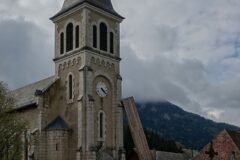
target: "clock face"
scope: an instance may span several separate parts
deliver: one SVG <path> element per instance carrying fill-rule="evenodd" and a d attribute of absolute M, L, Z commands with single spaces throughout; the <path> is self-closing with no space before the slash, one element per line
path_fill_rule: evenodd
<path fill-rule="evenodd" d="M 108 89 L 106 84 L 104 82 L 100 81 L 97 83 L 96 90 L 97 94 L 101 97 L 106 97 L 108 93 Z"/>

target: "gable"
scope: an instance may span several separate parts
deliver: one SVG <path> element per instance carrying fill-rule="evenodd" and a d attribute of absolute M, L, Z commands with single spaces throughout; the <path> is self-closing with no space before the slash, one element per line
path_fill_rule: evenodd
<path fill-rule="evenodd" d="M 236 132 L 238 131 L 227 131 L 230 136 L 232 139 L 234 143 L 235 143 L 239 150 L 240 150 L 240 131 Z"/>
<path fill-rule="evenodd" d="M 239 145 L 239 138 L 237 133 L 233 131 L 230 131 L 224 130 L 218 134 L 212 141 L 213 142 L 212 147 L 214 150 L 214 152 L 217 152 L 217 155 L 215 155 L 216 158 L 224 160 L 229 160 L 229 157 L 231 157 L 232 153 L 235 152 L 237 156 L 238 154 L 239 156 L 240 152 L 239 148 L 236 143 Z M 201 160 L 208 159 L 209 157 L 209 155 L 205 153 L 209 151 L 211 147 L 211 143 L 208 143 L 201 151 L 199 155 L 193 159 L 196 160 Z"/>

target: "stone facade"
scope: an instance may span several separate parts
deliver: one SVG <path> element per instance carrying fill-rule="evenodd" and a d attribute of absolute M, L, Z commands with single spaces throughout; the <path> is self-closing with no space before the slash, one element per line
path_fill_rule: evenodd
<path fill-rule="evenodd" d="M 212 148 L 211 145 L 211 143 L 207 144 L 202 150 L 199 155 L 194 158 L 194 160 L 203 160 L 210 159 L 209 154 L 210 147 L 213 149 L 215 153 L 213 157 L 213 160 L 238 160 L 240 157 L 240 132 L 231 131 L 225 130 L 224 129 L 221 133 L 212 140 Z"/>
<path fill-rule="evenodd" d="M 30 143 L 29 139 L 25 139 L 29 147 L 24 159 L 53 160 L 90 160 L 101 159 L 105 157 L 116 160 L 125 160 L 123 145 L 123 109 L 119 107 L 121 98 L 121 79 L 119 66 L 120 60 L 120 30 L 119 28 L 122 18 L 92 4 L 84 1 L 78 5 L 74 5 L 77 1 L 67 0 L 64 4 L 69 4 L 70 8 L 63 7 L 64 11 L 50 19 L 55 23 L 55 75 L 49 78 L 11 92 L 19 104 L 16 108 L 20 115 L 29 122 L 29 137 L 34 140 Z M 100 47 L 101 33 L 100 26 L 103 22 L 107 28 L 107 50 L 103 51 Z M 97 47 L 93 47 L 93 25 L 97 26 Z M 69 41 L 69 34 L 68 27 L 70 23 L 72 27 L 71 36 L 72 40 Z M 66 48 L 70 41 L 73 48 L 67 51 Z M 113 42 L 113 53 L 110 53 L 110 46 Z M 79 27 L 79 35 L 75 29 Z M 60 51 L 62 46 L 64 46 L 63 52 Z M 97 92 L 104 92 L 103 96 Z M 110 33 L 114 35 L 111 40 Z M 60 34 L 64 35 L 63 40 Z"/>

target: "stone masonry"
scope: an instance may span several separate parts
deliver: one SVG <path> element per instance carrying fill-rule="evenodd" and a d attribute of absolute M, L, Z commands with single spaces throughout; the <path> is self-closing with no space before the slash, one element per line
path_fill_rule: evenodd
<path fill-rule="evenodd" d="M 10 92 L 16 100 L 15 110 L 20 114 L 22 118 L 29 122 L 28 132 L 30 139 L 35 139 L 31 144 L 28 139 L 24 140 L 28 147 L 28 155 L 23 156 L 25 160 L 92 160 L 101 159 L 105 157 L 116 160 L 125 160 L 123 144 L 123 110 L 120 106 L 122 77 L 120 75 L 120 24 L 124 18 L 115 11 L 112 6 L 111 0 L 65 0 L 64 4 L 60 11 L 50 19 L 55 25 L 55 52 L 54 56 L 55 70 L 55 75 L 45 79 Z"/>

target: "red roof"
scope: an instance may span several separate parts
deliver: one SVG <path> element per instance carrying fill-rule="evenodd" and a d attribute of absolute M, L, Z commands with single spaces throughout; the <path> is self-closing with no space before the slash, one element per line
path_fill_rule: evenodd
<path fill-rule="evenodd" d="M 231 131 L 227 130 L 228 133 L 232 139 L 234 143 L 235 143 L 239 150 L 240 150 L 240 131 Z"/>

